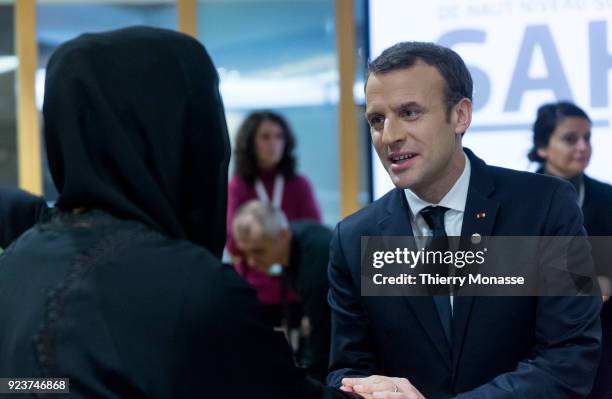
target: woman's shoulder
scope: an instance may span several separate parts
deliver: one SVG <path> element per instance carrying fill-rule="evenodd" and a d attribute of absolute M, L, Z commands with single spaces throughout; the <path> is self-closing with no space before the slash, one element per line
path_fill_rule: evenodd
<path fill-rule="evenodd" d="M 256 301 L 253 291 L 244 280 L 238 276 L 232 266 L 223 263 L 205 248 L 185 241 L 170 243 L 166 249 L 156 249 L 157 255 L 167 260 L 166 264 L 167 270 L 173 270 L 170 279 L 176 282 L 177 293 L 185 303 L 189 303 L 190 310 L 186 311 L 185 316 L 189 318 L 193 317 L 199 319 L 204 317 L 216 323 L 231 314 L 238 312 L 244 307 L 252 295 L 252 301 Z M 234 300 L 236 296 L 243 300 Z M 161 275 L 167 275 L 163 271 Z M 172 258 L 168 257 L 172 254 Z"/>
<path fill-rule="evenodd" d="M 604 199 L 612 201 L 612 185 L 595 179 L 585 175 L 585 187 L 587 191 L 587 195 L 589 195 L 603 200 Z"/>
<path fill-rule="evenodd" d="M 164 291 L 170 294 L 175 300 L 180 301 L 188 300 L 199 306 L 207 307 L 212 304 L 219 305 L 218 300 L 246 287 L 231 266 L 224 264 L 206 248 L 195 244 L 189 241 L 151 235 L 128 250 L 117 261 L 117 270 L 123 270 L 122 274 L 126 280 L 140 281 L 140 290 L 153 292 Z M 162 291 L 160 287 L 165 287 Z"/>

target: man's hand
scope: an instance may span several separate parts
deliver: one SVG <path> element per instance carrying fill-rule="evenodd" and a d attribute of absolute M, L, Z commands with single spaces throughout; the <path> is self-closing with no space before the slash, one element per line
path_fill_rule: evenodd
<path fill-rule="evenodd" d="M 346 378 L 342 379 L 342 386 L 340 389 L 346 392 L 351 392 L 359 394 L 365 398 L 396 399 L 425 399 L 423 395 L 405 378 L 399 378 L 374 375 L 366 378 Z"/>

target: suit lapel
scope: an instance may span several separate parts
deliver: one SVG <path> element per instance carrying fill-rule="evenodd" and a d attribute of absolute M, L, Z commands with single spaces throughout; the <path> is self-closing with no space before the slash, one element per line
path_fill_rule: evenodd
<path fill-rule="evenodd" d="M 432 298 L 428 296 L 405 296 L 403 298 L 407 303 L 429 338 L 432 344 L 436 349 L 450 369 L 452 364 L 451 349 L 445 336 L 443 328 L 436 308 Z M 391 236 L 403 235 L 404 236 L 413 236 L 413 233 L 410 221 L 410 210 L 405 197 L 403 190 L 399 189 L 395 189 L 395 194 L 390 200 L 384 214 L 378 223 L 382 235 Z"/>
<path fill-rule="evenodd" d="M 471 168 L 470 182 L 462 226 L 461 239 L 462 248 L 469 249 L 472 235 L 478 234 L 483 237 L 492 235 L 499 206 L 499 202 L 490 198 L 494 190 L 494 183 L 487 170 L 486 164 L 469 150 L 464 149 L 470 160 Z M 467 328 L 474 304 L 479 298 L 467 296 L 455 296 L 453 306 L 453 368 L 456 368 L 460 357 Z"/>

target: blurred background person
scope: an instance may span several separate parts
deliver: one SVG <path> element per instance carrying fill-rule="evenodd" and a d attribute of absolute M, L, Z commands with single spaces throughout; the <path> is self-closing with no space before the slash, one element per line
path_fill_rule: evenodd
<path fill-rule="evenodd" d="M 12 187 L 0 186 L 0 253 L 5 249 L 16 239 L 23 233 L 35 224 L 42 216 L 47 208 L 46 204 L 42 197 L 36 196 L 17 188 Z"/>
<path fill-rule="evenodd" d="M 296 161 L 294 153 L 295 138 L 286 120 L 279 114 L 268 111 L 250 113 L 240 127 L 236 139 L 234 153 L 234 175 L 229 184 L 227 223 L 228 238 L 227 247 L 237 271 L 256 289 L 259 300 L 263 303 L 267 320 L 275 326 L 280 326 L 284 320 L 291 330 L 299 326 L 302 312 L 298 296 L 292 289 L 284 286 L 281 278 L 277 274 L 279 270 L 276 266 L 267 272 L 248 267 L 235 244 L 235 239 L 232 235 L 232 221 L 237 208 L 248 201 L 254 199 L 270 203 L 284 212 L 288 220 L 309 219 L 320 222 L 320 212 L 310 184 L 307 179 L 296 172 Z"/>
<path fill-rule="evenodd" d="M 327 375 L 329 358 L 331 322 L 327 295 L 329 288 L 327 269 L 329 258 L 329 247 L 332 231 L 318 222 L 307 220 L 288 222 L 283 212 L 270 204 L 257 200 L 251 200 L 239 208 L 234 217 L 232 229 L 236 244 L 243 256 L 244 262 L 250 267 L 266 274 L 273 264 L 279 264 L 282 268 L 282 277 L 287 286 L 298 293 L 303 303 L 304 315 L 308 321 L 308 331 L 303 347 L 299 349 L 298 363 L 307 369 L 310 375 L 324 382 Z"/>
<path fill-rule="evenodd" d="M 602 339 L 602 357 L 596 381 L 590 398 L 612 398 L 612 302 L 608 299 L 610 294 L 612 267 L 612 243 L 606 243 L 612 235 L 612 186 L 591 178 L 584 173 L 592 155 L 591 134 L 592 123 L 587 113 L 574 104 L 567 102 L 557 102 L 542 105 L 538 110 L 536 120 L 533 126 L 533 147 L 528 156 L 529 160 L 536 162 L 541 165 L 537 172 L 565 179 L 573 185 L 578 195 L 578 202 L 584 216 L 584 225 L 593 245 L 593 257 L 605 302 L 602 310 L 601 317 L 603 334 Z"/>
<path fill-rule="evenodd" d="M 321 386 L 293 364 L 292 353 L 283 336 L 264 323 L 262 310 L 253 290 L 234 271 L 219 262 L 226 238 L 225 225 L 229 142 L 216 69 L 203 46 L 192 37 L 168 30 L 140 27 L 80 36 L 63 44 L 49 60 L 43 111 L 45 137 L 49 166 L 59 194 L 56 207 L 0 257 L 0 377 L 59 377 L 69 379 L 69 398 L 105 399 L 122 398 L 321 398 L 346 397 L 341 392 Z"/>

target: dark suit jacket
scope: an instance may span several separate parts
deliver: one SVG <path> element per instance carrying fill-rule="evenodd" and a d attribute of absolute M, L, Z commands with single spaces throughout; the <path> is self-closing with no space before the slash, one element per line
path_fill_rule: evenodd
<path fill-rule="evenodd" d="M 16 188 L 0 186 L 0 247 L 5 249 L 17 238 L 24 232 L 35 224 L 39 220 L 42 213 L 47 207 L 43 199 Z"/>
<path fill-rule="evenodd" d="M 328 383 L 338 387 L 345 376 L 380 374 L 407 378 L 429 399 L 453 397 L 464 398 L 574 398 L 586 396 L 591 388 L 600 354 L 601 329 L 599 319 L 600 297 L 455 297 L 453 315 L 454 330 L 453 347 L 449 348 L 432 297 L 366 297 L 360 295 L 360 236 L 412 235 L 408 206 L 402 189 L 394 189 L 383 197 L 339 223 L 332 238 L 329 267 L 330 287 L 329 301 L 332 309 L 332 345 Z M 554 178 L 489 166 L 469 151 L 465 150 L 471 162 L 471 177 L 461 235 L 513 235 L 570 236 L 584 234 L 582 216 L 576 204 L 576 195 L 571 185 Z M 486 212 L 486 218 L 475 218 L 479 212 Z"/>
<path fill-rule="evenodd" d="M 327 267 L 329 260 L 329 245 L 332 233 L 330 229 L 316 222 L 307 220 L 290 222 L 292 234 L 290 258 L 290 263 L 285 272 L 289 280 L 290 286 L 299 294 L 303 307 L 305 316 L 310 320 L 310 332 L 307 342 L 307 349 L 301 358 L 302 365 L 306 367 L 311 376 L 323 382 L 325 381 L 329 359 L 330 335 L 330 310 L 326 299 L 329 288 L 327 277 Z"/>
<path fill-rule="evenodd" d="M 612 236 L 612 186 L 608 184 L 601 182 L 584 175 L 584 200 L 582 206 L 582 210 L 584 221 L 584 226 L 587 232 L 590 237 L 607 237 Z M 604 275 L 612 279 L 612 265 L 610 264 L 612 257 L 612 244 L 608 238 L 592 238 L 593 250 L 593 255 L 598 276 L 599 275 Z M 542 166 L 536 173 L 545 174 L 544 169 Z"/>
<path fill-rule="evenodd" d="M 612 235 L 612 186 L 584 176 L 585 195 L 582 209 L 584 216 L 584 225 L 589 235 L 592 239 L 595 263 L 597 267 L 597 273 L 612 278 L 612 243 L 610 239 Z M 612 398 L 612 301 L 608 301 L 604 304 L 601 314 L 601 319 L 603 332 L 602 347 L 602 356 L 594 388 L 590 398 L 595 399 Z"/>
<path fill-rule="evenodd" d="M 585 196 L 582 208 L 584 216 L 584 224 L 589 235 L 602 236 L 612 236 L 612 186 L 601 182 L 586 176 L 584 177 L 585 191 Z"/>
<path fill-rule="evenodd" d="M 592 239 L 595 263 L 598 275 L 603 275 L 612 278 L 612 243 L 608 237 L 612 236 L 612 186 L 598 181 L 584 175 L 584 182 L 585 192 L 582 210 L 584 217 L 584 226 L 588 234 Z"/>

